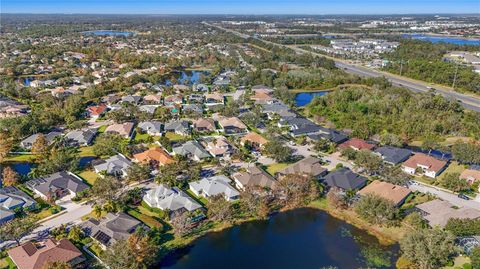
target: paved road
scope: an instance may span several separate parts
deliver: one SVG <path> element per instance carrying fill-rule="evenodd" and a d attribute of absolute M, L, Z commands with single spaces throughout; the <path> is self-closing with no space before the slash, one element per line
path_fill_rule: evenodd
<path fill-rule="evenodd" d="M 413 191 L 418 191 L 424 193 L 430 193 L 435 195 L 442 199 L 451 203 L 456 206 L 461 207 L 468 207 L 480 210 L 480 201 L 476 199 L 474 200 L 465 200 L 457 197 L 457 195 L 436 188 L 432 186 L 425 185 L 420 182 L 416 182 L 420 184 L 416 185 L 410 185 L 409 188 Z"/>
<path fill-rule="evenodd" d="M 362 76 L 375 77 L 384 76 L 396 86 L 401 86 L 415 92 L 429 92 L 433 86 L 435 93 L 443 95 L 443 96 L 457 100 L 466 108 L 480 112 L 480 97 L 459 93 L 448 87 L 436 85 L 432 86 L 427 82 L 416 80 L 388 73 L 349 63 L 349 62 L 322 54 L 305 50 L 297 46 L 293 46 L 285 45 L 257 38 L 229 29 L 228 29 L 215 25 L 204 22 L 205 25 L 211 26 L 236 35 L 244 39 L 253 38 L 268 44 L 283 47 L 287 47 L 292 49 L 298 53 L 307 53 L 331 59 L 335 61 L 336 66 L 348 72 Z"/>

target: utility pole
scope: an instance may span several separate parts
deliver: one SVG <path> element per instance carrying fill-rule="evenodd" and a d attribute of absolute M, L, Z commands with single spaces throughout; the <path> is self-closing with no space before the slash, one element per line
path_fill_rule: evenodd
<path fill-rule="evenodd" d="M 399 72 L 401 77 L 402 73 L 403 67 L 403 59 L 402 57 L 400 64 L 401 62 L 400 71 L 401 72 Z"/>
<path fill-rule="evenodd" d="M 453 82 L 452 84 L 452 88 L 455 89 L 455 85 L 457 77 L 458 69 L 459 64 L 457 63 L 454 76 Z"/>

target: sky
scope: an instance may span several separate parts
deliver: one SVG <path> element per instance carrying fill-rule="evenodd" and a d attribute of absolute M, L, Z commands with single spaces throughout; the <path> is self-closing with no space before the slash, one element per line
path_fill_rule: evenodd
<path fill-rule="evenodd" d="M 480 14 L 480 0 L 289 0 L 168 0 L 0 0 L 0 13 L 64 13 L 97 14 L 310 14 L 314 15 L 331 14 L 412 14 L 459 13 Z"/>

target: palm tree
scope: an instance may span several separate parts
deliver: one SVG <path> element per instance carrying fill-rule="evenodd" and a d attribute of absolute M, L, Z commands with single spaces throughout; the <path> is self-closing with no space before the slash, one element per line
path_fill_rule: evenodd
<path fill-rule="evenodd" d="M 95 205 L 93 208 L 93 212 L 96 218 L 100 218 L 102 214 L 102 209 L 99 205 Z"/>

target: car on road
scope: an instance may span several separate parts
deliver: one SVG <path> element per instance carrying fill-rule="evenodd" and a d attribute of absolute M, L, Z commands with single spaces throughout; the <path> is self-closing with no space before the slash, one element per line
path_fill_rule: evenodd
<path fill-rule="evenodd" d="M 471 199 L 467 196 L 463 194 L 458 194 L 458 198 L 460 198 L 465 200 L 469 200 Z"/>

